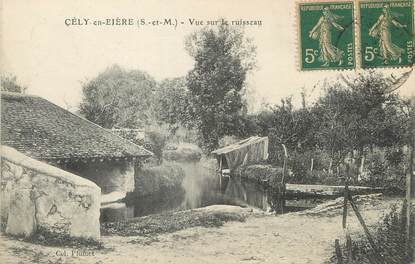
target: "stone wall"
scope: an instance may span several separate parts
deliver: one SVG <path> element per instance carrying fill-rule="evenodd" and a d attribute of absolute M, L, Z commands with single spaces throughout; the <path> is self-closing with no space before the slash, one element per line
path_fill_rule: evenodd
<path fill-rule="evenodd" d="M 1 218 L 5 224 L 7 234 L 30 236 L 39 230 L 75 237 L 98 239 L 100 235 L 100 223 L 99 225 L 101 190 L 96 184 L 86 179 L 28 157 L 9 147 L 1 146 L 1 190 L 0 197 Z"/>

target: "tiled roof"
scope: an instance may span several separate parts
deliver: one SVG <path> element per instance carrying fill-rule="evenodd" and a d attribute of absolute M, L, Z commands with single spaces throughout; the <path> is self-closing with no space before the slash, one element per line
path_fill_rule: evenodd
<path fill-rule="evenodd" d="M 25 154 L 34 158 L 46 160 L 64 159 L 117 158 L 129 158 L 151 156 L 152 153 L 141 147 L 108 131 L 97 125 L 70 112 L 40 97 L 3 92 L 1 94 L 1 144 L 12 147 Z"/>

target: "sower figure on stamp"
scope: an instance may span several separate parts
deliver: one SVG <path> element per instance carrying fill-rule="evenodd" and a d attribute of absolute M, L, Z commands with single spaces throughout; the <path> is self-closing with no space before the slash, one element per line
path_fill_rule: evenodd
<path fill-rule="evenodd" d="M 342 26 L 337 23 L 338 19 L 342 18 L 342 17 L 332 13 L 327 6 L 323 8 L 323 14 L 320 18 L 318 22 L 309 33 L 310 38 L 319 40 L 319 45 L 320 53 L 319 60 L 325 63 L 321 66 L 329 66 L 329 63 L 338 63 L 339 67 L 343 62 L 343 56 L 344 52 L 336 47 L 332 44 L 331 35 L 331 31 L 333 27 L 339 30 L 345 30 Z"/>
<path fill-rule="evenodd" d="M 370 37 L 379 38 L 379 53 L 382 59 L 384 64 L 388 64 L 388 60 L 396 60 L 401 61 L 404 50 L 392 42 L 391 37 L 391 29 L 392 25 L 399 28 L 403 28 L 407 26 L 399 23 L 391 13 L 388 4 L 383 5 L 383 10 L 376 23 L 370 28 L 369 33 Z"/>

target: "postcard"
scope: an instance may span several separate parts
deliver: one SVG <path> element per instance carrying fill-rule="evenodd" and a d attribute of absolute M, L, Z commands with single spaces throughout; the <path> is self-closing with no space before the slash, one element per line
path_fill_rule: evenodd
<path fill-rule="evenodd" d="M 262 0 L 118 0 L 0 0 L 1 139 L 0 218 L 0 263 L 91 263 L 239 263 L 306 264 L 385 263 L 413 264 L 415 260 L 415 145 L 414 0 Z"/>

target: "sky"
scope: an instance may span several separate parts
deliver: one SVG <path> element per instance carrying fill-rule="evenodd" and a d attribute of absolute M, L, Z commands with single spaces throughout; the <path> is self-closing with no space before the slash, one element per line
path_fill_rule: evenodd
<path fill-rule="evenodd" d="M 65 108 L 77 106 L 82 98 L 81 88 L 83 83 L 93 78 L 112 64 L 117 64 L 127 69 L 137 69 L 147 72 L 157 80 L 168 78 L 183 76 L 193 67 L 193 60 L 184 49 L 184 40 L 187 35 L 203 27 L 189 24 L 189 19 L 204 20 L 215 20 L 220 17 L 229 21 L 242 19 L 249 20 L 262 20 L 262 26 L 249 26 L 244 28 L 247 36 L 252 38 L 257 48 L 257 69 L 251 73 L 248 79 L 248 86 L 254 93 L 256 107 L 262 103 L 277 104 L 282 98 L 292 95 L 298 99 L 302 88 L 306 89 L 310 101 L 321 93 L 318 89 L 311 92 L 314 85 L 335 78 L 339 73 L 335 71 L 320 71 L 302 72 L 298 70 L 297 57 L 297 18 L 295 10 L 295 1 L 283 1 L 265 0 L 261 1 L 241 0 L 155 0 L 151 1 L 129 0 L 73 0 L 69 1 L 43 0 L 1 0 L 0 56 L 1 72 L 16 75 L 20 83 L 28 87 L 27 93 L 41 96 Z M 113 18 L 144 19 L 148 22 L 170 18 L 185 22 L 176 27 L 166 26 L 92 26 L 92 21 L 109 19 Z M 414 73 L 401 88 L 399 92 L 404 95 L 415 95 L 415 77 Z M 89 25 L 65 25 L 73 19 L 89 19 Z M 403 70 L 383 70 L 396 75 Z M 352 76 L 355 72 L 348 71 L 343 74 Z"/>

